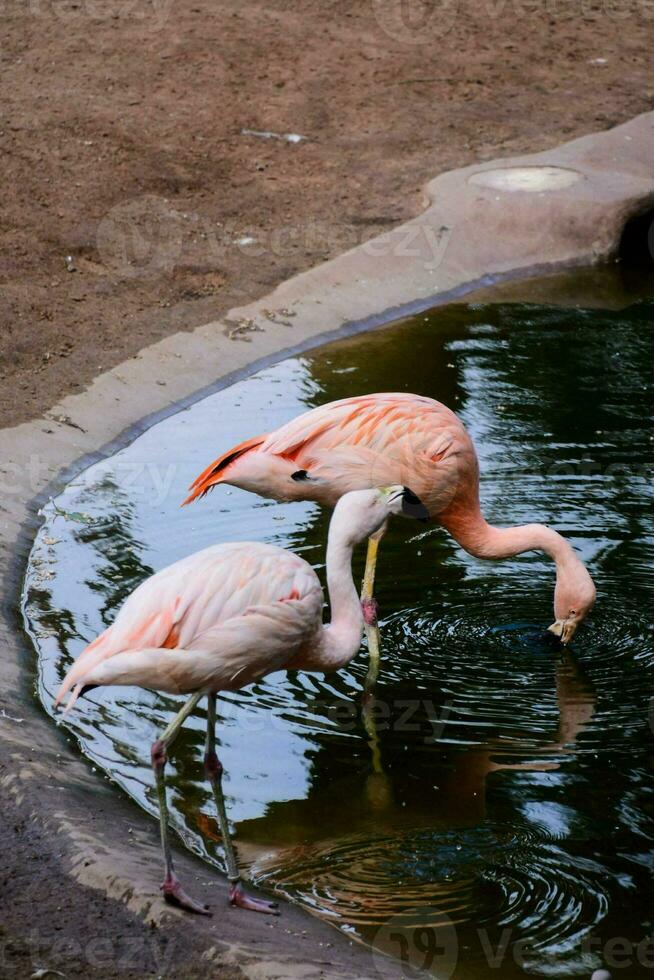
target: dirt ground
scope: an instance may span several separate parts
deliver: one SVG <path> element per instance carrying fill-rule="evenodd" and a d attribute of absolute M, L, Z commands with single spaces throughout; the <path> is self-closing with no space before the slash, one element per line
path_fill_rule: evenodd
<path fill-rule="evenodd" d="M 44 980 L 58 976 L 69 978 L 134 978 L 165 976 L 167 980 L 186 980 L 207 975 L 207 966 L 198 970 L 198 955 L 192 958 L 179 930 L 144 927 L 142 922 L 117 903 L 108 901 L 99 891 L 80 887 L 71 888 L 67 878 L 62 876 L 59 855 L 53 850 L 51 840 L 38 819 L 16 818 L 14 800 L 0 800 L 0 845 L 2 849 L 0 880 L 2 910 L 0 914 L 0 976 L 5 980 L 25 980 L 45 970 Z M 222 965 L 220 980 L 244 980 L 245 975 L 236 967 Z"/>
<path fill-rule="evenodd" d="M 651 61 L 654 8 L 648 0 L 252 0 L 248 3 L 187 0 L 7 0 L 3 6 L 3 119 L 0 125 L 3 178 L 0 274 L 0 420 L 6 426 L 34 417 L 111 366 L 172 331 L 191 328 L 265 292 L 280 281 L 420 211 L 422 184 L 440 171 L 510 153 L 533 151 L 612 125 L 654 107 Z M 247 130 L 304 135 L 301 142 L 243 134 Z"/>

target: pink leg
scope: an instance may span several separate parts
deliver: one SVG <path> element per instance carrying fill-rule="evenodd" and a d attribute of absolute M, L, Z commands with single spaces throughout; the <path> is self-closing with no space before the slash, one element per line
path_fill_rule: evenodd
<path fill-rule="evenodd" d="M 222 788 L 223 767 L 215 752 L 216 695 L 210 692 L 208 699 L 207 737 L 205 751 L 205 772 L 212 788 L 215 800 L 230 884 L 229 901 L 232 905 L 248 910 L 275 915 L 279 914 L 277 903 L 251 897 L 244 890 L 241 883 L 236 854 L 231 837 Z"/>
<path fill-rule="evenodd" d="M 182 887 L 174 871 L 171 868 L 166 874 L 163 882 L 161 888 L 164 898 L 167 903 L 194 913 L 211 916 L 211 912 L 206 904 L 202 904 L 196 901 L 187 894 Z"/>
<path fill-rule="evenodd" d="M 159 802 L 161 839 L 165 863 L 165 876 L 161 888 L 166 902 L 196 914 L 211 915 L 208 906 L 197 902 L 184 891 L 174 871 L 168 832 L 168 815 L 164 771 L 167 759 L 166 743 L 162 738 L 153 743 L 151 751 L 152 766 L 155 774 Z"/>
<path fill-rule="evenodd" d="M 364 620 L 367 626 L 373 627 L 377 626 L 378 620 L 378 603 L 374 597 L 360 599 Z"/>
<path fill-rule="evenodd" d="M 369 653 L 369 667 L 364 686 L 366 692 L 372 692 L 378 676 L 380 664 L 380 650 L 378 620 L 378 606 L 373 594 L 378 551 L 380 542 L 386 530 L 386 524 L 369 538 L 365 570 L 361 595 L 361 602 Z"/>
<path fill-rule="evenodd" d="M 240 881 L 231 883 L 229 900 L 231 904 L 237 907 L 266 914 L 280 915 L 277 903 L 255 898 L 247 894 L 244 890 Z"/>

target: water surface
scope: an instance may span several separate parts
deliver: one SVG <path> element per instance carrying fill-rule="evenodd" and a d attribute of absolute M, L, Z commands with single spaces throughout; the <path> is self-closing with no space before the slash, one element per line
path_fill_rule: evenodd
<path fill-rule="evenodd" d="M 479 448 L 485 516 L 499 524 L 547 521 L 568 537 L 587 563 L 599 588 L 596 613 L 564 654 L 543 633 L 552 618 L 553 566 L 539 554 L 491 564 L 469 558 L 442 530 L 397 521 L 382 545 L 377 592 L 382 614 L 383 662 L 375 710 L 377 740 L 372 745 L 360 712 L 366 653 L 336 675 L 277 674 L 244 691 L 219 698 L 219 738 L 230 811 L 246 876 L 379 949 L 403 958 L 402 976 L 422 967 L 440 977 L 584 976 L 616 956 L 606 944 L 622 938 L 622 976 L 650 975 L 639 959 L 654 963 L 651 944 L 654 855 L 653 719 L 654 631 L 651 614 L 654 538 L 652 499 L 654 304 L 643 300 L 620 312 L 514 304 L 451 307 L 275 365 L 157 424 L 127 448 L 83 473 L 47 507 L 25 583 L 25 617 L 38 651 L 38 693 L 47 711 L 66 667 L 113 617 L 126 595 L 150 572 L 214 541 L 249 539 L 279 544 L 303 555 L 322 575 L 328 515 L 311 504 L 277 504 L 225 487 L 193 507 L 178 509 L 189 481 L 219 452 L 253 434 L 269 430 L 310 406 L 358 392 L 405 390 L 437 397 L 459 412 Z M 66 722 L 89 758 L 150 812 L 157 812 L 148 747 L 182 702 L 174 697 L 122 688 L 91 693 Z M 199 709 L 174 748 L 168 776 L 175 827 L 191 849 L 222 867 L 220 839 L 202 767 L 204 712 Z"/>

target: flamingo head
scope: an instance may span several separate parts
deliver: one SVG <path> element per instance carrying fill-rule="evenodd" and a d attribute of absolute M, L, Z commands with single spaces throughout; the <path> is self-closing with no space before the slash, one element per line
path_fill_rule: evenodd
<path fill-rule="evenodd" d="M 409 489 L 400 485 L 352 491 L 342 496 L 338 502 L 335 512 L 340 521 L 348 527 L 349 532 L 348 536 L 353 543 L 357 543 L 374 534 L 384 526 L 391 515 L 403 515 L 426 522 L 429 518 L 429 513 L 418 497 Z"/>
<path fill-rule="evenodd" d="M 573 563 L 558 575 L 554 600 L 555 622 L 549 627 L 549 631 L 559 638 L 564 645 L 571 641 L 579 625 L 586 617 L 593 607 L 596 596 L 596 590 L 592 579 L 584 565 L 578 558 Z"/>

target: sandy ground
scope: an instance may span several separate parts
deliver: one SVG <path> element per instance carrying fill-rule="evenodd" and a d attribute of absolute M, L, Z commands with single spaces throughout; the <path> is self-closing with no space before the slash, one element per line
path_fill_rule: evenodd
<path fill-rule="evenodd" d="M 440 171 L 505 154 L 538 150 L 624 120 L 654 106 L 651 60 L 654 8 L 645 0 L 374 0 L 253 0 L 249 3 L 178 0 L 8 0 L 3 6 L 3 116 L 0 132 L 4 186 L 1 229 L 0 412 L 4 426 L 46 411 L 61 395 L 83 387 L 98 373 L 173 330 L 189 329 L 265 292 L 278 282 L 420 211 L 422 184 Z M 300 143 L 242 134 L 243 129 L 305 135 Z"/>
<path fill-rule="evenodd" d="M 651 62 L 654 10 L 645 0 L 440 0 L 424 7 L 417 0 L 317 3 L 306 0 L 211 4 L 206 0 L 31 0 L 26 4 L 7 0 L 4 7 L 2 155 L 5 190 L 2 211 L 0 402 L 3 426 L 33 418 L 104 370 L 172 331 L 194 327 L 270 290 L 278 282 L 416 214 L 422 207 L 421 186 L 438 172 L 479 160 L 540 149 L 617 123 L 654 106 Z M 0 976 L 28 978 L 37 966 L 65 963 L 67 976 L 207 976 L 189 934 L 167 952 L 167 941 L 117 903 L 65 876 L 44 814 L 19 815 L 11 800 L 0 797 Z M 132 938 L 124 956 L 113 956 L 110 965 L 52 953 L 57 944 L 104 934 Z M 301 142 L 243 134 L 243 129 L 302 134 Z M 45 952 L 33 951 L 35 909 Z M 242 975 L 237 968 L 220 967 L 223 980 Z M 8 763 L 0 752 L 0 776 Z"/>

